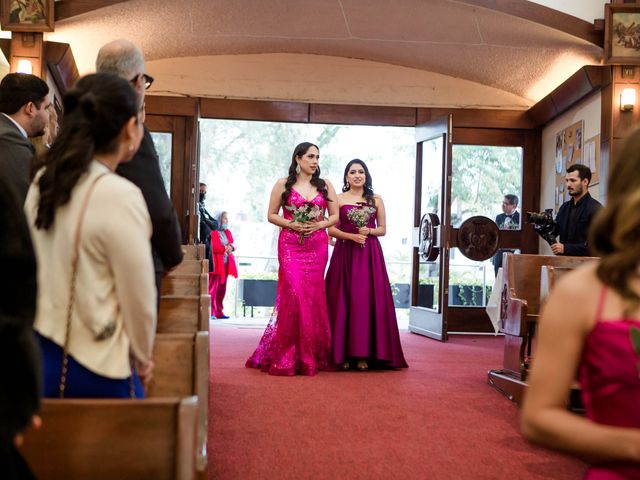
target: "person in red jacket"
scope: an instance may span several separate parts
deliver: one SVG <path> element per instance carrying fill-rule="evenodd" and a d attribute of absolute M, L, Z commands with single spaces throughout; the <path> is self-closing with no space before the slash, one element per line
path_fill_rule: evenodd
<path fill-rule="evenodd" d="M 229 317 L 223 313 L 223 302 L 227 287 L 227 277 L 230 275 L 237 278 L 237 269 L 235 260 L 232 253 L 235 249 L 232 233 L 228 228 L 228 217 L 227 212 L 217 212 L 214 216 L 218 223 L 218 229 L 211 232 L 211 252 L 213 259 L 213 272 L 210 278 L 209 291 L 211 298 L 211 313 L 213 317 L 225 319 Z"/>

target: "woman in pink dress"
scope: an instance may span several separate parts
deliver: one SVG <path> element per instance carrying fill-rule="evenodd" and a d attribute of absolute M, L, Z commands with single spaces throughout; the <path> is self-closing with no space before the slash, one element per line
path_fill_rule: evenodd
<path fill-rule="evenodd" d="M 607 205 L 598 214 L 592 226 L 590 245 L 601 259 L 566 275 L 553 290 L 542 313 L 530 383 L 522 410 L 522 432 L 529 440 L 587 458 L 591 464 L 584 478 L 591 480 L 640 479 L 640 178 L 640 131 L 635 131 L 627 140 L 610 171 Z M 586 418 L 570 413 L 566 407 L 569 390 L 578 372 Z"/>
<path fill-rule="evenodd" d="M 256 350 L 246 363 L 248 368 L 258 368 L 273 375 L 315 375 L 318 370 L 331 370 L 331 341 L 325 294 L 324 273 L 328 257 L 328 240 L 326 229 L 337 223 L 338 209 L 335 190 L 329 182 L 320 178 L 319 150 L 316 145 L 305 142 L 297 146 L 294 150 L 288 176 L 277 181 L 272 190 L 268 213 L 269 222 L 281 227 L 278 244 L 279 269 L 276 302 L 272 316 Z M 328 219 L 324 214 L 328 209 Z"/>
<path fill-rule="evenodd" d="M 329 229 L 329 234 L 337 239 L 326 278 L 327 300 L 332 336 L 333 362 L 347 370 L 353 362 L 360 371 L 370 367 L 397 368 L 407 367 L 400 341 L 394 303 L 381 245 L 377 237 L 386 235 L 386 214 L 382 198 L 373 192 L 371 176 L 363 160 L 353 159 L 347 165 L 344 172 L 342 193 L 338 197 L 340 224 Z M 359 222 L 353 220 L 358 214 L 362 215 Z"/>

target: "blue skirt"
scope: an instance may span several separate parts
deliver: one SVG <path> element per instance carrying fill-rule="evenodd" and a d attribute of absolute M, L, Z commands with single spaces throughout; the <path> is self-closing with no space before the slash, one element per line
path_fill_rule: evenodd
<path fill-rule="evenodd" d="M 65 387 L 65 398 L 131 398 L 131 377 L 124 379 L 112 379 L 96 374 L 78 363 L 72 356 L 68 354 L 68 369 Z M 44 387 L 43 396 L 47 398 L 58 398 L 63 355 L 63 349 L 55 343 L 36 332 L 36 336 L 39 341 L 42 357 Z M 136 398 L 144 398 L 144 393 L 140 379 L 136 371 L 132 368 L 133 385 Z"/>

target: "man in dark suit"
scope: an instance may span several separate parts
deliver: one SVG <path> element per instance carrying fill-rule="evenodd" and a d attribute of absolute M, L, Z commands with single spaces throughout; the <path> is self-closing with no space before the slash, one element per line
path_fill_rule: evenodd
<path fill-rule="evenodd" d="M 41 378 L 39 353 L 32 328 L 36 309 L 37 284 L 36 275 L 36 261 L 26 220 L 22 210 L 22 204 L 10 179 L 0 175 L 0 273 L 0 357 L 0 470 L 3 478 L 35 478 L 16 448 L 25 429 L 40 423 L 37 415 L 40 405 Z"/>
<path fill-rule="evenodd" d="M 560 207 L 556 219 L 556 228 L 554 233 L 559 237 L 557 243 L 550 246 L 555 255 L 578 256 L 589 256 L 589 248 L 587 244 L 589 227 L 595 215 L 602 206 L 598 201 L 592 198 L 588 191 L 588 187 L 591 180 L 592 174 L 587 166 L 580 164 L 573 164 L 568 168 L 565 177 L 565 186 L 571 198 Z"/>
<path fill-rule="evenodd" d="M 214 266 L 213 257 L 211 251 L 211 235 L 212 231 L 218 230 L 218 222 L 207 210 L 205 204 L 205 200 L 207 192 L 207 185 L 201 182 L 199 185 L 200 190 L 198 207 L 200 219 L 199 234 L 198 238 L 200 243 L 205 245 L 205 256 L 208 260 L 209 284 L 211 285 L 213 281 L 213 276 Z"/>
<path fill-rule="evenodd" d="M 48 95 L 49 89 L 46 83 L 35 75 L 17 73 L 13 73 L 5 76 L 0 83 L 0 177 L 9 179 L 17 193 L 19 202 L 23 205 L 30 182 L 30 169 L 35 150 L 28 138 L 43 135 L 49 119 L 48 111 L 51 105 Z"/>
<path fill-rule="evenodd" d="M 520 228 L 520 215 L 517 209 L 519 201 L 518 195 L 508 194 L 503 197 L 502 208 L 503 213 L 497 215 L 495 221 L 499 229 L 504 230 L 516 230 Z M 513 249 L 499 249 L 496 253 L 492 260 L 496 275 L 499 268 L 502 266 L 503 254 L 516 251 Z"/>
<path fill-rule="evenodd" d="M 150 133 L 145 126 L 143 139 L 138 151 L 131 161 L 120 165 L 116 172 L 129 180 L 141 189 L 150 214 L 153 230 L 151 241 L 156 277 L 156 283 L 159 303 L 161 283 L 164 273 L 179 264 L 183 257 L 180 227 L 174 208 L 166 191 L 161 173 L 159 161 Z M 114 73 L 131 82 L 143 101 L 146 89 L 150 86 L 153 79 L 145 73 L 145 66 L 143 54 L 135 45 L 126 40 L 116 40 L 105 45 L 100 49 L 96 62 L 96 70 L 100 73 Z"/>

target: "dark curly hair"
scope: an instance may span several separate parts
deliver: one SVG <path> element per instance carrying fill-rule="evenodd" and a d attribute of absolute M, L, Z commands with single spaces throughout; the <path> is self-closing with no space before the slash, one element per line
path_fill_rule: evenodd
<path fill-rule="evenodd" d="M 309 142 L 303 142 L 296 146 L 292 155 L 292 160 L 288 172 L 288 176 L 285 185 L 285 190 L 282 195 L 282 205 L 285 205 L 288 200 L 291 193 L 291 190 L 297 179 L 296 169 L 297 165 L 296 158 L 301 157 L 306 154 L 310 147 L 315 147 L 319 152 L 319 148 L 316 145 Z M 313 174 L 310 183 L 317 188 L 318 192 L 324 197 L 326 201 L 330 201 L 328 194 L 326 183 L 320 176 L 320 168 L 319 166 Z"/>
<path fill-rule="evenodd" d="M 640 305 L 640 297 L 630 286 L 631 280 L 639 277 L 640 254 L 640 177 L 637 173 L 640 168 L 640 128 L 628 136 L 611 166 L 611 172 L 608 183 L 608 196 L 606 206 L 599 211 L 590 230 L 590 244 L 594 254 L 601 257 L 597 270 L 597 276 L 605 284 L 617 291 L 629 304 L 626 313 L 630 312 Z"/>
<path fill-rule="evenodd" d="M 38 181 L 40 196 L 35 224 L 37 228 L 47 230 L 53 225 L 56 209 L 68 203 L 73 189 L 82 174 L 86 172 L 96 153 L 112 153 L 117 147 L 117 139 L 124 125 L 133 117 L 137 118 L 141 100 L 128 81 L 113 74 L 100 73 L 85 76 L 64 96 L 63 103 L 65 112 L 60 132 L 44 159 L 45 169 Z"/>
<path fill-rule="evenodd" d="M 347 176 L 349 171 L 354 164 L 358 164 L 362 166 L 364 170 L 365 174 L 364 194 L 363 195 L 368 205 L 375 205 L 374 193 L 372 185 L 372 178 L 369 172 L 367 165 L 361 160 L 356 158 L 348 162 L 345 168 L 343 178 L 343 184 L 342 191 L 346 192 L 351 189 L 347 182 Z"/>

